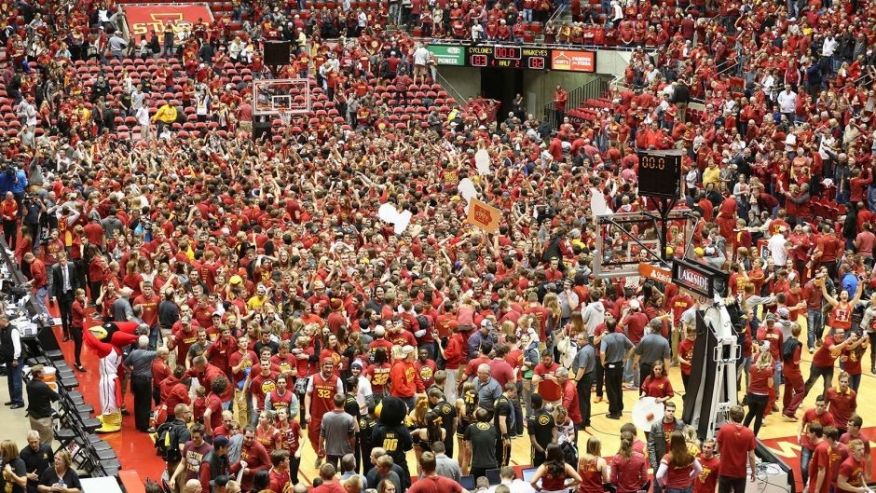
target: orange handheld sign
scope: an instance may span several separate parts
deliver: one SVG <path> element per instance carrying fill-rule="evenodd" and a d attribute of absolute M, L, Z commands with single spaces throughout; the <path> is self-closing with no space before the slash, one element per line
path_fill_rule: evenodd
<path fill-rule="evenodd" d="M 486 203 L 476 199 L 472 199 L 469 204 L 468 214 L 466 222 L 475 226 L 489 233 L 494 233 L 498 231 L 502 214 L 500 210 Z"/>

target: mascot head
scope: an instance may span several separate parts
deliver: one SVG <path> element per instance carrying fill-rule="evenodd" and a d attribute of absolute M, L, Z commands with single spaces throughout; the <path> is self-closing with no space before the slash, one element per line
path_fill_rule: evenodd
<path fill-rule="evenodd" d="M 108 343 L 120 348 L 135 343 L 138 337 L 134 330 L 138 324 L 129 322 L 115 323 L 117 322 L 107 322 L 101 325 L 96 325 L 88 328 L 89 332 L 98 340 Z"/>
<path fill-rule="evenodd" d="M 385 397 L 376 407 L 375 412 L 379 422 L 386 427 L 396 427 L 403 423 L 407 413 L 407 409 L 405 403 L 400 399 L 393 397 Z"/>
<path fill-rule="evenodd" d="M 111 338 L 114 333 L 118 330 L 116 326 L 112 322 L 108 322 L 101 325 L 97 325 L 93 326 L 88 329 L 98 340 L 108 342 Z"/>

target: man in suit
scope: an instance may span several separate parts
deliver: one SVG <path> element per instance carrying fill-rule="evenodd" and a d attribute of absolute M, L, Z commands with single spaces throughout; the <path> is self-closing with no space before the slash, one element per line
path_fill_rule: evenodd
<path fill-rule="evenodd" d="M 78 278 L 74 264 L 69 262 L 65 253 L 60 253 L 57 264 L 52 268 L 52 290 L 53 302 L 58 302 L 64 336 L 64 341 L 70 340 L 70 329 L 72 322 L 72 306 L 75 296 L 76 289 L 80 287 L 78 283 Z"/>

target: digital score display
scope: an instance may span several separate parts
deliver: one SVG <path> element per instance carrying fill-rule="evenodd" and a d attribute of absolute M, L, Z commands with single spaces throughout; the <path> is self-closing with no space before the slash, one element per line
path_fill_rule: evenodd
<path fill-rule="evenodd" d="M 673 152 L 639 152 L 639 170 L 638 174 L 639 194 L 645 196 L 652 196 L 668 198 L 678 198 L 680 191 L 681 165 L 681 155 Z"/>
<path fill-rule="evenodd" d="M 501 68 L 543 70 L 549 68 L 550 54 L 549 49 L 493 45 L 495 46 L 471 46 L 467 48 L 467 65 L 472 67 L 487 68 Z"/>

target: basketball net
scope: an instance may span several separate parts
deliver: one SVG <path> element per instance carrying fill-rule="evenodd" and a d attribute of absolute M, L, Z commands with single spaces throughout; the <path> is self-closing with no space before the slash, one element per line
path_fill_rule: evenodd
<path fill-rule="evenodd" d="M 284 126 L 286 126 L 290 125 L 291 121 L 292 113 L 291 111 L 280 111 L 279 114 L 280 119 L 282 122 Z"/>

